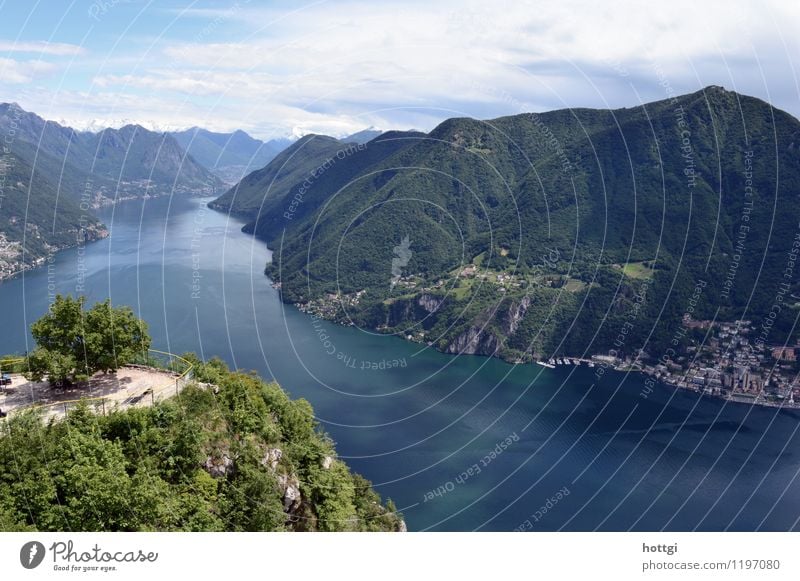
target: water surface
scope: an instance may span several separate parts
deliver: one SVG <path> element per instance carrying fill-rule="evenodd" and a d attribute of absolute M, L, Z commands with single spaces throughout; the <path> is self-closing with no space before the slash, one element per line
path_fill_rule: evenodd
<path fill-rule="evenodd" d="M 608 372 L 599 381 L 587 367 L 550 370 L 534 365 L 512 366 L 492 358 L 447 356 L 392 337 L 380 337 L 316 320 L 281 303 L 262 270 L 271 253 L 264 244 L 240 232 L 241 222 L 206 208 L 202 199 L 163 198 L 116 205 L 101 212 L 111 232 L 110 238 L 57 254 L 51 264 L 0 285 L 0 353 L 24 352 L 33 346 L 26 328 L 44 313 L 55 292 L 87 295 L 91 302 L 109 297 L 117 304 L 129 304 L 148 322 L 155 347 L 175 352 L 194 351 L 207 358 L 218 355 L 235 367 L 255 370 L 266 378 L 276 378 L 293 396 L 308 398 L 343 458 L 402 509 L 411 530 L 661 530 L 797 530 L 800 513 L 799 413 L 732 404 L 661 386 L 645 399 L 640 376 Z"/>

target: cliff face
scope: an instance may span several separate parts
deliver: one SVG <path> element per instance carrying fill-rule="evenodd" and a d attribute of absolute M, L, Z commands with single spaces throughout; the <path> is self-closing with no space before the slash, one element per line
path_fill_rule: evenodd
<path fill-rule="evenodd" d="M 515 334 L 519 326 L 531 304 L 531 296 L 525 296 L 518 300 L 509 300 L 498 309 L 490 309 L 483 313 L 479 319 L 483 325 L 473 325 L 459 335 L 446 347 L 446 352 L 453 353 L 475 354 L 490 356 L 503 355 L 504 342 Z M 495 329 L 487 323 L 493 321 L 500 321 L 499 329 Z M 497 311 L 505 310 L 504 314 L 498 316 Z"/>
<path fill-rule="evenodd" d="M 511 360 L 519 360 L 520 354 L 507 349 L 508 340 L 515 336 L 533 302 L 532 296 L 505 299 L 496 305 L 481 312 L 471 319 L 472 323 L 450 335 L 445 341 L 431 345 L 444 352 L 454 354 L 471 354 L 502 357 Z M 428 335 L 435 336 L 435 331 L 429 331 L 443 324 L 453 316 L 453 309 L 458 307 L 444 295 L 423 292 L 412 297 L 394 300 L 386 307 L 381 316 L 363 321 L 367 325 L 395 332 L 414 327 L 423 329 Z M 424 337 L 412 336 L 415 340 L 424 341 Z"/>
<path fill-rule="evenodd" d="M 475 354 L 491 356 L 496 354 L 500 346 L 500 342 L 494 334 L 487 330 L 472 326 L 468 330 L 457 336 L 455 340 L 447 346 L 446 352 L 454 354 Z"/>
<path fill-rule="evenodd" d="M 433 313 L 438 310 L 442 303 L 442 299 L 434 297 L 428 294 L 421 294 L 418 300 L 418 304 L 429 313 Z"/>
<path fill-rule="evenodd" d="M 526 295 L 519 300 L 519 302 L 512 302 L 508 310 L 504 319 L 503 332 L 509 337 L 515 333 L 528 310 L 531 305 L 531 297 Z"/>
<path fill-rule="evenodd" d="M 202 441 L 200 467 L 222 487 L 239 486 L 255 477 L 264 486 L 262 502 L 271 513 L 269 518 L 279 526 L 291 531 L 340 530 L 358 531 L 363 530 L 399 531 L 405 529 L 405 524 L 390 502 L 385 506 L 366 480 L 352 473 L 344 462 L 337 457 L 333 444 L 317 431 L 310 406 L 303 400 L 291 401 L 277 384 L 265 384 L 255 377 L 231 373 L 219 362 L 198 365 L 196 375 L 216 385 L 217 400 L 222 408 L 233 403 L 232 416 L 228 416 L 226 430 L 217 429 Z M 236 427 L 243 420 L 234 418 L 243 412 L 241 396 L 252 399 L 246 407 L 256 414 L 244 423 L 256 430 L 248 435 Z"/>

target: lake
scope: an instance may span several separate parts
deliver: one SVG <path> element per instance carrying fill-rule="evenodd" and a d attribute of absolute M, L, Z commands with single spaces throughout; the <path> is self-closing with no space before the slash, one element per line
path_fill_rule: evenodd
<path fill-rule="evenodd" d="M 241 222 L 205 207 L 206 200 L 175 197 L 122 203 L 99 212 L 112 233 L 107 239 L 56 254 L 48 265 L 0 284 L 0 353 L 22 353 L 33 347 L 27 326 L 43 314 L 55 293 L 85 294 L 91 302 L 111 297 L 114 303 L 130 305 L 149 325 L 154 347 L 177 353 L 191 350 L 207 358 L 217 355 L 234 367 L 255 370 L 265 378 L 274 378 L 293 396 L 309 399 L 322 426 L 333 437 L 342 458 L 403 510 L 410 530 L 797 530 L 800 507 L 799 412 L 734 404 L 659 385 L 648 396 L 641 376 L 607 371 L 599 380 L 589 367 L 563 367 L 552 370 L 536 365 L 510 365 L 492 358 L 443 355 L 417 344 L 322 322 L 283 304 L 262 271 L 271 254 L 262 242 L 240 232 Z"/>

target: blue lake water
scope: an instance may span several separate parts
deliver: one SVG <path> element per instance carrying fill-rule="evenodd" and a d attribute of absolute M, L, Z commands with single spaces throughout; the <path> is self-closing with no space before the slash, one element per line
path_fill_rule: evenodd
<path fill-rule="evenodd" d="M 51 264 L 0 285 L 0 353 L 22 353 L 32 346 L 27 326 L 44 313 L 54 292 L 84 294 L 92 301 L 111 297 L 116 304 L 129 304 L 148 322 L 155 347 L 173 352 L 194 351 L 207 358 L 218 355 L 235 368 L 253 369 L 266 378 L 274 378 L 295 397 L 306 397 L 313 405 L 319 421 L 336 442 L 340 455 L 402 509 L 411 530 L 797 530 L 800 517 L 800 413 L 732 404 L 661 386 L 643 399 L 643 380 L 639 375 L 608 372 L 598 380 L 590 367 L 549 369 L 534 365 L 511 366 L 493 358 L 445 355 L 405 341 L 317 321 L 280 301 L 262 270 L 270 254 L 264 244 L 240 232 L 241 222 L 206 208 L 204 199 L 165 198 L 121 204 L 103 211 L 101 217 L 111 230 L 110 238 L 57 254 Z"/>

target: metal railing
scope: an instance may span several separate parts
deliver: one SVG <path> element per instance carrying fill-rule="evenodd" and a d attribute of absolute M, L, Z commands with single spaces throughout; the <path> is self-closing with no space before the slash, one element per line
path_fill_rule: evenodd
<path fill-rule="evenodd" d="M 27 360 L 24 356 L 19 358 L 10 358 L 0 359 L 0 372 L 5 373 L 8 371 L 12 372 L 17 364 L 23 363 Z"/>

